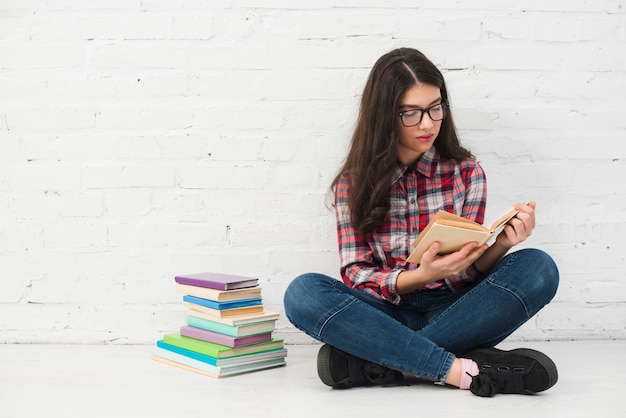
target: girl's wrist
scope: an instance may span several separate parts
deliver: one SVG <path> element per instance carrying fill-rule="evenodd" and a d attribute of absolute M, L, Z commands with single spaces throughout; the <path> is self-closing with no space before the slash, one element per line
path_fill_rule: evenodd
<path fill-rule="evenodd" d="M 511 245 L 505 244 L 500 241 L 497 238 L 494 243 L 493 243 L 491 247 L 494 247 L 505 253 L 509 251 L 513 246 Z"/>
<path fill-rule="evenodd" d="M 422 277 L 422 273 L 419 268 L 412 270 L 403 270 L 398 276 L 396 282 L 396 290 L 399 295 L 410 293 L 421 288 L 429 283 L 426 278 Z"/>

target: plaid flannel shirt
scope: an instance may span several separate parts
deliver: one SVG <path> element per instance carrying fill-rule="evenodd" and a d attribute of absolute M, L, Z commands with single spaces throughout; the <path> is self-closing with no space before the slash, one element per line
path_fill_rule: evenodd
<path fill-rule="evenodd" d="M 482 224 L 486 205 L 486 178 L 483 170 L 477 162 L 471 159 L 460 161 L 442 159 L 433 147 L 410 166 L 398 164 L 389 194 L 390 208 L 380 229 L 365 235 L 357 233 L 351 225 L 348 204 L 350 180 L 344 175 L 335 188 L 335 208 L 342 279 L 348 286 L 365 291 L 394 304 L 400 304 L 408 297 L 399 295 L 396 290 L 396 280 L 401 271 L 416 269 L 418 265 L 405 261 L 412 250 L 413 241 L 439 209 L 451 212 Z M 451 276 L 426 286 L 419 291 L 442 288 L 456 290 L 479 279 L 480 272 L 471 267 L 458 276 Z"/>

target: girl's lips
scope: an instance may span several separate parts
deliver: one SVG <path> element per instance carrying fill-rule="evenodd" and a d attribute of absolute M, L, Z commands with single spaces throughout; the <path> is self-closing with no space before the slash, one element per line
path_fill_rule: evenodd
<path fill-rule="evenodd" d="M 430 142 L 433 137 L 433 134 L 428 134 L 421 136 L 417 137 L 417 139 L 421 142 Z"/>

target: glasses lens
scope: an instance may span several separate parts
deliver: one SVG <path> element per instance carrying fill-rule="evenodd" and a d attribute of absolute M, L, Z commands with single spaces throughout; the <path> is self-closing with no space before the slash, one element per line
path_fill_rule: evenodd
<path fill-rule="evenodd" d="M 402 121 L 405 126 L 409 127 L 414 126 L 420 123 L 422 116 L 422 111 L 420 110 L 410 110 L 412 111 L 407 111 L 402 113 Z"/>
<path fill-rule="evenodd" d="M 426 112 L 432 121 L 441 121 L 446 117 L 447 113 L 447 102 L 443 102 L 443 103 L 436 105 L 424 110 L 417 109 L 403 112 L 400 113 L 402 122 L 404 126 L 409 127 L 418 125 L 422 121 L 423 115 Z"/>
<path fill-rule="evenodd" d="M 438 121 L 442 120 L 445 116 L 444 107 L 444 105 L 440 104 L 430 108 L 428 111 L 430 118 L 434 121 Z"/>

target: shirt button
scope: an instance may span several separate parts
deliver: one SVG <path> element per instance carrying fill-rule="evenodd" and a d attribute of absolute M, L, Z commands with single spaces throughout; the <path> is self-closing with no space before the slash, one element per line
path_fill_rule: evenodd
<path fill-rule="evenodd" d="M 416 201 L 415 198 L 411 198 L 410 201 L 411 204 L 415 204 Z"/>

